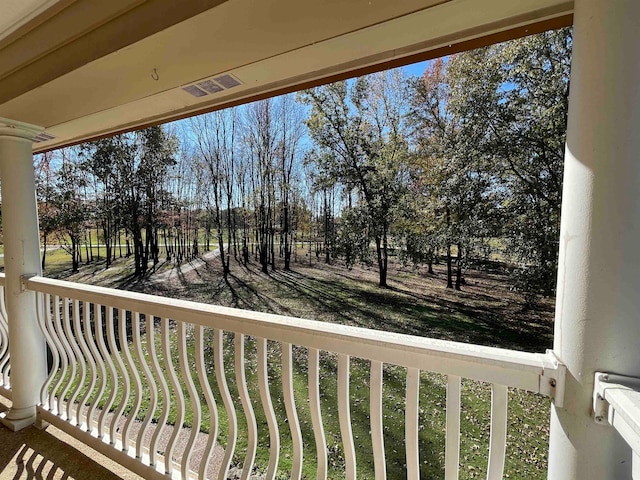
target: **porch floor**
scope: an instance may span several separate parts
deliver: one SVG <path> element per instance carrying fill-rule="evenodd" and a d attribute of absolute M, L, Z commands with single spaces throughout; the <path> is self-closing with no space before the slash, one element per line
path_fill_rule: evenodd
<path fill-rule="evenodd" d="M 115 480 L 119 479 L 130 480 L 142 480 L 142 478 L 54 427 L 50 425 L 45 431 L 30 427 L 15 433 L 0 424 L 0 480 L 37 479 L 58 480 Z M 0 395 L 0 411 L 6 411 L 12 403 Z"/>

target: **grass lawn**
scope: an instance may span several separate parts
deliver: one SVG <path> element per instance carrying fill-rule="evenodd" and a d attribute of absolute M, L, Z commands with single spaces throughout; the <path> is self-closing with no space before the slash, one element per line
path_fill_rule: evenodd
<path fill-rule="evenodd" d="M 307 257 L 301 249 L 290 273 L 282 270 L 263 274 L 255 263 L 246 268 L 232 262 L 232 274 L 224 280 L 215 261 L 158 282 L 155 274 L 142 279 L 132 278 L 130 262 L 122 260 L 106 271 L 99 265 L 84 265 L 78 274 L 69 275 L 62 263 L 52 262 L 48 274 L 72 280 L 203 302 L 450 340 L 539 352 L 551 347 L 553 306 L 550 300 L 541 301 L 536 310 L 527 310 L 520 296 L 511 291 L 508 277 L 497 269 L 493 272 L 468 271 L 466 277 L 467 284 L 460 293 L 445 289 L 443 267 L 438 265 L 434 276 L 392 262 L 389 274 L 390 289 L 378 289 L 376 269 L 358 267 L 348 270 L 340 265 L 325 265 Z M 511 389 L 510 394 L 506 478 L 545 479 L 548 442 L 549 400 L 537 395 Z M 475 381 L 463 381 L 462 404 L 461 479 L 485 478 L 489 436 L 490 386 Z M 420 390 L 420 431 L 421 479 L 443 478 L 446 377 L 423 371 Z M 404 478 L 404 397 L 406 370 L 386 365 L 384 372 L 383 406 L 388 478 Z M 359 478 L 373 478 L 373 467 L 369 417 L 369 362 L 351 359 L 351 405 Z M 324 352 L 321 356 L 321 404 L 329 454 L 330 478 L 341 478 L 344 462 L 336 405 L 336 357 Z M 306 348 L 294 347 L 294 390 L 304 441 L 304 478 L 315 478 L 315 447 L 308 401 Z M 281 440 L 280 475 L 287 479 L 292 460 L 291 440 L 282 398 L 280 345 L 269 342 L 271 397 L 278 417 Z M 247 375 L 250 395 L 257 415 L 259 442 L 256 464 L 259 471 L 264 471 L 268 458 L 269 436 L 257 386 L 255 339 L 249 337 L 246 342 Z M 225 365 L 232 396 L 238 397 L 234 371 L 233 333 L 225 335 Z M 246 427 L 238 400 L 239 442 L 233 464 L 241 466 L 246 448 Z M 220 406 L 220 443 L 226 444 L 227 415 Z M 194 342 L 192 334 L 188 342 L 190 363 L 194 363 Z M 211 381 L 218 405 L 223 405 L 212 375 Z M 172 265 L 160 265 L 159 273 L 171 271 Z M 208 432 L 209 424 L 206 417 L 200 429 Z M 186 425 L 192 422 L 188 411 Z M 213 362 L 208 353 L 207 362 Z"/>

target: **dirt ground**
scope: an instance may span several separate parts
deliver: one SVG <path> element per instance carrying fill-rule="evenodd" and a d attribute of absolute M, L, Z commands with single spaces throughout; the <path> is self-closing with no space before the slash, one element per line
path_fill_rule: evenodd
<path fill-rule="evenodd" d="M 374 267 L 358 266 L 348 269 L 338 260 L 329 266 L 313 256 L 310 265 L 308 257 L 302 252 L 287 272 L 278 264 L 277 269 L 264 275 L 255 259 L 246 267 L 232 259 L 231 272 L 225 280 L 217 256 L 211 252 L 200 259 L 180 265 L 163 265 L 143 278 L 127 275 L 126 260 L 119 260 L 108 270 L 87 266 L 74 276 L 66 275 L 64 279 L 165 296 L 246 309 L 359 326 L 429 337 L 530 351 L 543 352 L 552 346 L 553 332 L 553 299 L 541 298 L 534 307 L 527 305 L 522 294 L 514 290 L 506 269 L 498 263 L 487 264 L 483 271 L 470 269 L 465 272 L 466 285 L 459 291 L 446 288 L 445 265 L 434 265 L 434 275 L 427 274 L 426 269 L 402 265 L 392 259 L 389 267 L 388 288 L 378 288 L 378 272 Z"/>

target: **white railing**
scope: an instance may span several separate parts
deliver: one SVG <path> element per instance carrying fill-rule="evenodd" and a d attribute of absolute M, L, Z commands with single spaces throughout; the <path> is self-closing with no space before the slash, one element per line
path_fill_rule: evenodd
<path fill-rule="evenodd" d="M 593 401 L 594 420 L 599 424 L 613 426 L 630 447 L 632 454 L 632 479 L 640 480 L 640 379 L 626 376 L 597 372 L 595 375 Z"/>
<path fill-rule="evenodd" d="M 260 403 L 268 428 L 269 461 L 266 479 L 274 479 L 279 463 L 282 417 L 286 416 L 291 444 L 291 478 L 301 478 L 304 447 L 299 416 L 301 405 L 308 409 L 316 449 L 317 478 L 327 478 L 329 450 L 322 416 L 337 413 L 344 454 L 344 476 L 356 479 L 357 463 L 351 414 L 354 401 L 350 363 L 368 362 L 371 443 L 376 478 L 386 478 L 385 429 L 383 394 L 385 368 L 406 368 L 404 411 L 406 477 L 412 479 L 420 478 L 419 422 L 421 371 L 447 375 L 445 479 L 458 479 L 460 447 L 460 403 L 461 377 L 492 384 L 491 416 L 487 479 L 502 479 L 505 458 L 508 386 L 552 396 L 557 404 L 562 404 L 564 371 L 551 354 L 536 354 L 423 338 L 203 304 L 36 277 L 25 280 L 25 287 L 37 292 L 39 322 L 53 356 L 53 366 L 42 390 L 40 416 L 149 479 L 167 475 L 186 479 L 192 470 L 200 478 L 226 479 L 236 448 L 240 422 L 237 411 L 242 411 L 246 428 L 242 479 L 251 475 L 259 437 L 254 404 Z M 337 404 L 323 408 L 322 377 L 335 375 Z M 223 427 L 219 413 L 226 415 L 225 449 L 216 462 L 210 461 Z M 303 376 L 308 399 L 293 395 Z M 199 434 L 205 417 L 209 419 L 208 435 Z M 232 356 L 234 374 L 229 375 Z"/>
<path fill-rule="evenodd" d="M 4 273 L 0 273 L 0 394 L 7 398 L 11 399 L 10 374 L 10 363 L 8 319 L 5 306 L 5 278 Z"/>

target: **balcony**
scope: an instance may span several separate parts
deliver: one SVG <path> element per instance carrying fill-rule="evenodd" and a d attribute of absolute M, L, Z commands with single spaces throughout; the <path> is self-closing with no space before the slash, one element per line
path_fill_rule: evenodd
<path fill-rule="evenodd" d="M 46 421 L 146 478 L 186 477 L 189 472 L 224 478 L 234 450 L 240 457 L 243 478 L 248 478 L 255 451 L 268 447 L 271 475 L 277 463 L 288 462 L 295 478 L 306 455 L 317 455 L 317 476 L 322 478 L 332 450 L 321 433 L 330 415 L 337 417 L 344 458 L 339 462 L 347 478 L 355 478 L 365 459 L 354 454 L 364 439 L 353 432 L 364 423 L 355 403 L 355 383 L 368 394 L 368 439 L 377 478 L 384 478 L 390 452 L 403 444 L 406 477 L 415 479 L 426 452 L 416 440 L 423 408 L 422 385 L 426 375 L 440 375 L 447 399 L 430 411 L 444 414 L 442 463 L 446 479 L 456 478 L 461 435 L 460 390 L 468 379 L 490 383 L 492 393 L 487 460 L 488 478 L 500 478 L 505 458 L 505 415 L 508 395 L 522 388 L 552 397 L 548 473 L 550 480 L 640 478 L 640 417 L 637 379 L 640 375 L 640 295 L 639 162 L 640 2 L 595 0 L 483 0 L 388 2 L 315 2 L 312 9 L 293 1 L 119 2 L 0 0 L 0 168 L 6 276 L 0 309 L 0 394 L 13 400 L 4 421 L 16 429 Z M 39 250 L 32 154 L 67 145 L 376 70 L 428 59 L 574 23 L 574 38 L 566 145 L 554 347 L 553 354 L 528 354 L 334 326 L 56 282 L 39 277 Z M 385 441 L 385 368 L 404 369 L 403 400 L 397 409 L 404 424 L 404 438 Z M 247 81 L 236 90 L 192 98 L 183 87 L 227 73 Z M 335 378 L 335 402 L 328 412 L 318 385 L 326 377 Z M 187 419 L 190 426 L 206 421 L 209 426 L 200 450 L 198 428 L 172 428 Z M 249 425 L 246 445 L 233 446 L 240 423 Z M 256 411 L 266 419 L 268 438 L 255 434 Z M 277 440 L 286 434 L 292 447 L 290 457 L 280 456 Z M 304 398 L 291 394 L 302 377 L 307 386 Z M 357 365 L 366 365 L 367 378 L 350 377 Z M 335 361 L 335 371 L 323 372 L 323 358 Z M 212 453 L 219 466 L 195 459 Z M 45 339 L 51 353 L 50 368 L 46 368 Z M 300 358 L 305 370 L 294 368 Z"/>
<path fill-rule="evenodd" d="M 387 478 L 387 448 L 397 448 L 384 433 L 387 419 L 385 389 L 384 375 L 388 368 L 404 370 L 403 404 L 394 407 L 403 414 L 404 432 L 405 467 L 406 478 L 419 478 L 425 455 L 441 456 L 445 479 L 458 479 L 461 429 L 461 379 L 490 383 L 491 399 L 490 437 L 487 458 L 487 479 L 498 479 L 503 477 L 507 434 L 508 388 L 525 390 L 552 397 L 558 407 L 562 404 L 565 371 L 550 352 L 537 354 L 430 339 L 227 308 L 36 277 L 24 281 L 24 287 L 35 293 L 38 324 L 50 351 L 49 374 L 39 390 L 38 421 L 52 425 L 145 478 L 229 478 L 234 472 L 247 479 L 252 469 L 258 447 L 269 450 L 266 478 L 273 478 L 284 459 L 292 478 L 301 478 L 304 455 L 312 451 L 316 478 L 327 478 L 332 455 L 325 434 L 324 416 L 337 413 L 344 460 L 341 474 L 348 478 L 357 478 L 359 462 L 373 462 L 376 478 Z M 444 452 L 425 452 L 419 441 L 419 431 L 428 428 L 420 411 L 434 406 L 425 402 L 423 371 L 440 376 L 446 385 L 446 396 L 437 408 L 444 409 Z M 11 397 L 10 360 L 7 347 L 6 311 L 2 307 L 1 394 Z M 357 444 L 370 441 L 373 459 L 356 457 Z M 335 403 L 328 403 L 325 387 L 328 375 L 335 381 Z M 280 441 L 284 435 L 291 444 L 291 459 L 281 458 Z M 266 419 L 268 434 L 258 434 L 257 408 Z M 369 374 L 367 379 L 351 378 L 356 363 Z M 313 445 L 304 448 L 302 432 L 306 429 L 313 433 Z M 294 384 L 305 383 L 307 398 L 296 397 Z M 359 423 L 365 423 L 371 439 L 358 439 Z M 244 455 L 242 469 L 231 469 L 234 455 Z M 246 428 L 246 445 L 238 446 L 238 432 Z M 361 412 L 363 390 L 369 404 L 368 412 Z"/>

